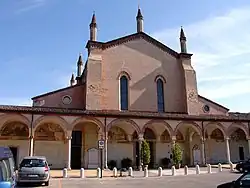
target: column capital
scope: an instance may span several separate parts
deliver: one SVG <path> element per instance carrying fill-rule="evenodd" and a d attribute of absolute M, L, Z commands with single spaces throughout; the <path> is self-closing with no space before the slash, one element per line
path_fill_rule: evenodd
<path fill-rule="evenodd" d="M 142 133 L 138 135 L 138 140 L 142 141 L 143 139 L 144 141 L 144 135 Z"/>
<path fill-rule="evenodd" d="M 127 137 L 129 142 L 131 142 L 133 137 L 131 136 L 133 135 L 128 134 Z"/>
<path fill-rule="evenodd" d="M 204 143 L 206 140 L 206 138 L 200 137 L 201 142 Z"/>
<path fill-rule="evenodd" d="M 230 140 L 230 137 L 225 137 L 225 140 Z"/>
<path fill-rule="evenodd" d="M 176 141 L 177 140 L 176 136 L 172 136 L 171 139 L 172 141 Z"/>
<path fill-rule="evenodd" d="M 71 140 L 73 138 L 71 136 L 67 136 L 66 138 L 67 140 Z"/>
<path fill-rule="evenodd" d="M 29 139 L 34 139 L 34 137 L 35 136 L 31 135 L 30 134 Z"/>

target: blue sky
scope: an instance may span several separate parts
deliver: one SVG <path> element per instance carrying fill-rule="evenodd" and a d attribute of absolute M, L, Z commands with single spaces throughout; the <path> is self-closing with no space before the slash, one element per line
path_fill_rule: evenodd
<path fill-rule="evenodd" d="M 190 0 L 185 4 L 183 0 L 170 1 L 166 0 L 119 0 L 109 0 L 105 1 L 99 0 L 25 0 L 0 0 L 0 68 L 1 72 L 0 76 L 1 82 L 0 104 L 31 105 L 31 97 L 69 85 L 69 79 L 72 72 L 76 72 L 76 61 L 80 52 L 86 57 L 86 51 L 85 46 L 89 36 L 89 23 L 94 10 L 96 14 L 98 26 L 98 40 L 104 41 L 136 32 L 135 18 L 139 1 L 144 18 L 145 32 L 156 38 L 175 50 L 179 51 L 178 37 L 180 26 L 183 26 L 188 40 L 188 51 L 194 54 L 192 61 L 197 72 L 198 88 L 200 94 L 224 105 L 233 111 L 250 112 L 250 58 L 250 25 L 250 0 L 232 1 L 222 0 L 218 1 L 202 0 Z"/>

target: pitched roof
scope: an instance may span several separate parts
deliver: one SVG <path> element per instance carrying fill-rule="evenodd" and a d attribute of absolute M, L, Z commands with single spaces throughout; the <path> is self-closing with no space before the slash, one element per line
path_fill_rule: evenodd
<path fill-rule="evenodd" d="M 143 32 L 139 32 L 137 33 L 136 33 L 119 38 L 106 42 L 90 41 L 90 39 L 87 43 L 86 48 L 90 48 L 90 47 L 103 49 L 104 50 L 108 48 L 126 43 L 130 41 L 136 40 L 139 39 L 143 39 L 148 42 L 155 45 L 156 46 L 160 49 L 176 58 L 180 58 L 181 56 L 181 54 L 175 51 L 164 44 L 155 39 L 147 34 Z M 186 54 L 185 58 L 186 57 L 190 57 L 193 55 L 191 54 Z M 182 56 L 183 58 L 183 55 Z"/>
<path fill-rule="evenodd" d="M 211 100 L 200 95 L 197 96 L 205 100 L 218 106 L 228 111 L 229 111 L 229 109 Z"/>
<path fill-rule="evenodd" d="M 30 99 L 34 100 L 38 98 L 42 97 L 56 93 L 70 89 L 81 86 L 82 86 L 84 85 L 79 84 L 71 86 L 70 86 L 56 90 L 49 92 L 36 96 Z"/>
<path fill-rule="evenodd" d="M 127 111 L 105 110 L 87 110 L 77 109 L 59 108 L 37 107 L 20 106 L 16 106 L 0 105 L 0 112 L 9 113 L 20 113 L 39 114 L 60 115 L 64 115 L 69 116 L 74 115 L 82 116 L 82 115 L 86 116 L 105 117 L 128 118 L 136 118 L 155 119 L 174 120 L 197 121 L 207 121 L 211 122 L 211 121 L 234 122 L 248 122 L 250 121 L 250 117 L 231 116 L 215 115 L 190 115 L 182 113 L 174 113 L 176 112 L 168 113 L 147 112 Z"/>

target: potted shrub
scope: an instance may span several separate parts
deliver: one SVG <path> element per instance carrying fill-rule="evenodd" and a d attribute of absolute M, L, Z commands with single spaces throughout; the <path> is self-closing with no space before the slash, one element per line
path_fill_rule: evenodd
<path fill-rule="evenodd" d="M 149 143 L 147 141 L 143 140 L 141 148 L 141 159 L 144 167 L 148 167 L 148 165 L 150 162 L 150 150 Z"/>
<path fill-rule="evenodd" d="M 126 158 L 122 159 L 121 163 L 121 167 L 124 168 L 129 169 L 127 168 L 132 167 L 132 160 L 129 158 Z"/>
<path fill-rule="evenodd" d="M 168 168 L 170 163 L 171 163 L 171 160 L 168 158 L 166 157 L 161 159 L 161 163 L 163 168 Z"/>
<path fill-rule="evenodd" d="M 173 148 L 172 149 L 172 154 L 173 164 L 174 164 L 176 169 L 179 169 L 181 164 L 182 156 L 182 150 L 180 146 L 178 145 L 180 144 L 174 144 Z"/>
<path fill-rule="evenodd" d="M 111 170 L 113 170 L 114 167 L 117 167 L 117 162 L 115 160 L 111 160 L 109 161 L 108 162 L 108 168 Z"/>

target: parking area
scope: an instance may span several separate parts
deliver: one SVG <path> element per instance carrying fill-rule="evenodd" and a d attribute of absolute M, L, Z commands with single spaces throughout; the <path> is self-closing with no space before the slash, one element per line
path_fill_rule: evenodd
<path fill-rule="evenodd" d="M 226 172 L 220 172 L 222 173 L 202 174 L 198 175 L 178 176 L 149 177 L 147 178 L 141 177 L 137 177 L 133 178 L 129 177 L 119 178 L 113 178 L 109 177 L 101 179 L 93 178 L 87 178 L 83 179 L 77 178 L 55 178 L 51 179 L 50 186 L 48 187 L 55 188 L 80 188 L 85 186 L 89 188 L 99 188 L 100 186 L 103 188 L 108 188 L 111 186 L 118 188 L 130 188 L 137 187 L 150 188 L 154 187 L 161 188 L 165 187 L 172 188 L 180 187 L 191 188 L 195 187 L 204 188 L 216 188 L 216 186 L 225 182 L 233 181 L 242 174 Z"/>

